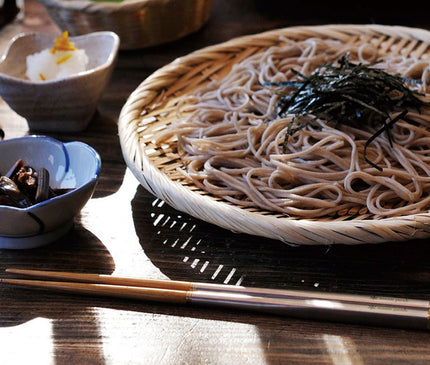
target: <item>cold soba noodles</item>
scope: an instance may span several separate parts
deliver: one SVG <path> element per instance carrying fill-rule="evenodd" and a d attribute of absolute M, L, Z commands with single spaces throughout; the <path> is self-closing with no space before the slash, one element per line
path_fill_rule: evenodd
<path fill-rule="evenodd" d="M 239 206 L 253 207 L 285 214 L 291 217 L 314 218 L 337 215 L 340 211 L 366 210 L 375 218 L 428 212 L 430 204 L 430 117 L 428 108 L 407 111 L 407 120 L 400 119 L 392 125 L 388 133 L 381 133 L 372 139 L 378 128 L 369 123 L 345 124 L 338 120 L 330 122 L 317 118 L 298 131 L 289 135 L 287 143 L 284 142 L 296 115 L 289 114 L 279 117 L 279 101 L 286 88 L 267 85 L 282 85 L 289 81 L 299 80 L 298 74 L 309 75 L 324 64 L 334 63 L 348 53 L 350 62 L 368 65 L 391 74 L 397 74 L 406 80 L 409 88 L 426 94 L 429 78 L 429 62 L 399 55 L 380 55 L 370 44 L 350 45 L 333 40 L 312 39 L 296 42 L 285 39 L 282 46 L 272 47 L 237 64 L 225 78 L 210 83 L 182 101 L 178 107 L 178 118 L 163 138 L 176 134 L 178 138 L 178 148 L 188 176 L 199 188 Z"/>

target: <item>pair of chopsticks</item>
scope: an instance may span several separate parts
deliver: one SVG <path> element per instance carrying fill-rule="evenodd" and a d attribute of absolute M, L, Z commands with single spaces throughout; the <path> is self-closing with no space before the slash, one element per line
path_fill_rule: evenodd
<path fill-rule="evenodd" d="M 421 329 L 429 329 L 429 316 L 430 302 L 426 300 L 347 294 L 330 293 L 307 291 L 258 288 L 220 284 L 179 281 L 153 280 L 93 274 L 17 269 L 6 269 L 6 273 L 36 278 L 40 280 L 5 278 L 0 279 L 0 283 L 39 289 L 51 290 L 76 294 L 114 297 L 138 300 L 182 304 L 210 305 L 258 311 L 275 314 L 301 318 L 343 322 Z"/>

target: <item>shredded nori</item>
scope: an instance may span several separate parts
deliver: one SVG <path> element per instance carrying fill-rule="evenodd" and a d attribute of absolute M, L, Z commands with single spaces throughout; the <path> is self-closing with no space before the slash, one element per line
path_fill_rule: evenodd
<path fill-rule="evenodd" d="M 292 122 L 285 136 L 282 151 L 286 152 L 289 137 L 317 119 L 335 123 L 335 127 L 342 124 L 358 127 L 363 123 L 369 124 L 377 130 L 366 142 L 364 150 L 364 159 L 372 166 L 379 170 L 383 170 L 366 157 L 366 149 L 371 142 L 385 131 L 391 146 L 392 140 L 390 134 L 390 128 L 399 120 L 411 121 L 406 116 L 409 110 L 415 110 L 419 112 L 424 105 L 429 105 L 419 98 L 419 93 L 408 88 L 404 79 L 399 75 L 390 74 L 381 69 L 373 67 L 376 63 L 370 65 L 356 64 L 349 61 L 349 54 L 345 54 L 334 64 L 324 64 L 307 77 L 294 69 L 290 70 L 297 75 L 298 81 L 292 81 L 284 83 L 267 83 L 268 85 L 283 86 L 290 91 L 280 96 L 278 117 L 294 114 Z M 399 113 L 395 118 L 389 116 L 394 113 Z M 416 80 L 405 80 L 412 83 Z"/>

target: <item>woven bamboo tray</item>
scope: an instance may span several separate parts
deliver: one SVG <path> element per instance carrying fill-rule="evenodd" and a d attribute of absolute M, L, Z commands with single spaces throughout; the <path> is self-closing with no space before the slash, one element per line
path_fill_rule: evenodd
<path fill-rule="evenodd" d="M 286 28 L 238 38 L 221 44 L 205 48 L 178 59 L 157 71 L 141 83 L 131 95 L 121 111 L 118 124 L 120 141 L 125 161 L 141 184 L 150 192 L 178 210 L 232 231 L 261 236 L 283 241 L 289 244 L 312 245 L 380 243 L 430 237 L 430 217 L 428 213 L 381 219 L 375 219 L 365 214 L 350 214 L 346 212 L 341 216 L 316 219 L 297 219 L 254 208 L 242 208 L 212 196 L 194 186 L 177 170 L 183 166 L 177 151 L 176 140 L 160 146 L 154 143 L 156 136 L 167 128 L 175 116 L 175 106 L 178 100 L 216 78 L 221 78 L 226 75 L 234 64 L 251 55 L 280 43 L 280 35 L 297 41 L 310 37 L 332 38 L 346 42 L 371 42 L 384 54 L 389 52 L 426 59 L 430 58 L 430 32 L 420 29 L 375 25 L 327 25 L 319 26 Z"/>
<path fill-rule="evenodd" d="M 40 0 L 44 5 L 52 18 L 62 30 L 68 30 L 70 35 L 79 35 L 99 31 L 114 31 L 121 39 L 120 49 L 135 49 L 144 48 L 172 41 L 199 30 L 208 20 L 210 15 L 211 0 L 125 0 L 121 2 L 95 2 L 87 0 Z"/>

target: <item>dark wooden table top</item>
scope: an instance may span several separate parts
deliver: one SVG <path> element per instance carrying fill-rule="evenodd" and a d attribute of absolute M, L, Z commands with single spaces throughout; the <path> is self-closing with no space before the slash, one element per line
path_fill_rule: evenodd
<path fill-rule="evenodd" d="M 100 103 L 97 114 L 86 131 L 78 134 L 50 134 L 63 141 L 80 140 L 93 146 L 101 155 L 103 167 L 99 184 L 93 197 L 76 218 L 73 230 L 52 245 L 29 250 L 0 250 L 0 277 L 5 277 L 4 269 L 14 267 L 135 276 L 159 279 L 198 281 L 346 293 L 377 294 L 423 299 L 430 298 L 430 246 L 426 240 L 373 245 L 292 247 L 276 241 L 232 233 L 176 211 L 144 190 L 125 166 L 118 139 L 116 123 L 121 109 L 130 94 L 144 79 L 158 68 L 191 51 L 238 36 L 295 24 L 354 23 L 382 23 L 426 27 L 430 22 L 417 10 L 416 15 L 368 1 L 346 5 L 339 1 L 330 1 L 323 7 L 318 3 L 281 2 L 272 0 L 213 0 L 211 19 L 203 29 L 178 41 L 144 50 L 121 51 L 111 80 Z M 414 364 L 430 362 L 430 332 L 423 331 L 315 321 L 222 309 L 203 308 L 51 293 L 1 285 L 0 290 L 0 358 L 2 363 L 63 364 L 296 364 Z M 42 6 L 33 0 L 26 1 L 25 20 L 11 23 L 0 30 L 0 50 L 4 50 L 9 38 L 23 31 L 59 32 Z M 28 134 L 27 122 L 0 100 L 0 125 L 8 139 Z"/>

